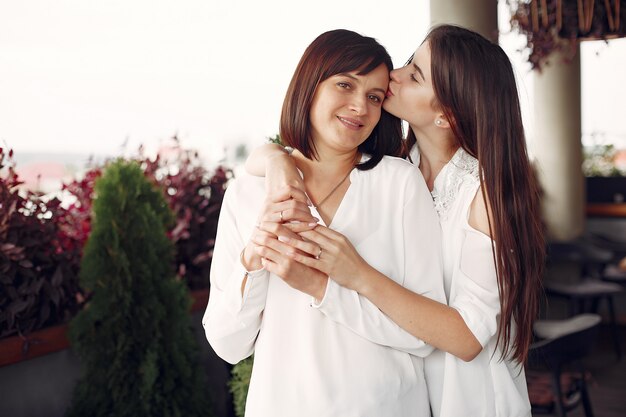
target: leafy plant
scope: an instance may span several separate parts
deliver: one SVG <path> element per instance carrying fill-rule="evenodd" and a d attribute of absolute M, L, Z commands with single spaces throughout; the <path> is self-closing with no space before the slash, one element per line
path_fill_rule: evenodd
<path fill-rule="evenodd" d="M 170 208 L 174 213 L 176 222 L 167 233 L 176 246 L 175 260 L 178 275 L 185 280 L 190 289 L 200 289 L 209 287 L 209 274 L 217 229 L 218 218 L 227 184 L 232 176 L 232 171 L 220 166 L 212 173 L 207 170 L 196 151 L 182 149 L 178 140 L 175 136 L 173 140 L 174 145 L 168 158 L 158 155 L 153 159 L 146 157 L 141 149 L 139 157 L 135 159 L 141 166 L 146 175 L 154 180 L 162 190 Z"/>
<path fill-rule="evenodd" d="M 615 157 L 618 151 L 612 143 L 607 145 L 597 145 L 584 147 L 583 152 L 584 159 L 583 162 L 583 172 L 586 177 L 601 177 L 626 176 L 626 171 L 617 167 L 615 163 Z"/>
<path fill-rule="evenodd" d="M 511 20 L 512 27 L 527 38 L 526 52 L 528 60 L 533 68 L 539 70 L 548 63 L 553 52 L 560 51 L 567 61 L 573 58 L 576 52 L 578 42 L 587 39 L 606 39 L 626 36 L 626 0 L 610 0 L 606 1 L 580 0 L 507 0 L 512 15 Z"/>
<path fill-rule="evenodd" d="M 61 207 L 59 199 L 45 200 L 42 195 L 26 191 L 21 194 L 19 190 L 21 183 L 15 169 L 12 151 L 6 152 L 0 147 L 0 284 L 2 288 L 0 295 L 0 337 L 18 334 L 24 338 L 27 346 L 29 333 L 35 329 L 67 320 L 79 310 L 82 298 L 78 283 L 78 250 L 73 236 L 63 234 L 61 220 L 68 213 Z"/>
<path fill-rule="evenodd" d="M 34 330 L 53 324 L 65 322 L 75 315 L 89 296 L 78 284 L 78 273 L 84 245 L 91 231 L 91 213 L 95 182 L 102 173 L 102 165 L 91 164 L 82 179 L 77 179 L 63 185 L 62 192 L 71 199 L 64 209 L 58 198 L 46 199 L 40 194 L 24 191 L 18 192 L 21 183 L 16 173 L 12 152 L 4 152 L 0 147 L 0 286 L 0 338 L 16 334 L 24 335 L 26 344 L 28 334 Z M 218 217 L 227 184 L 232 176 L 232 171 L 220 166 L 213 172 L 207 170 L 196 152 L 182 149 L 177 138 L 173 138 L 173 152 L 167 157 L 148 158 L 141 149 L 133 159 L 140 165 L 144 174 L 158 185 L 175 215 L 175 220 L 168 231 L 168 236 L 176 246 L 175 261 L 177 273 L 192 290 L 208 287 L 211 262 Z"/>
<path fill-rule="evenodd" d="M 229 382 L 229 389 L 233 397 L 234 410 L 237 417 L 244 417 L 246 402 L 250 381 L 253 364 L 253 355 L 234 365 L 231 371 L 231 379 Z"/>
<path fill-rule="evenodd" d="M 191 327 L 189 294 L 184 284 L 174 278 L 174 247 L 166 234 L 166 227 L 173 223 L 173 216 L 162 194 L 146 177 L 137 163 L 119 160 L 107 166 L 101 178 L 96 181 L 92 229 L 84 250 L 80 273 L 81 284 L 93 294 L 89 304 L 71 321 L 70 338 L 83 366 L 84 373 L 76 387 L 68 416 L 206 416 L 210 409 L 207 397 L 208 389 L 197 363 L 198 350 Z"/>

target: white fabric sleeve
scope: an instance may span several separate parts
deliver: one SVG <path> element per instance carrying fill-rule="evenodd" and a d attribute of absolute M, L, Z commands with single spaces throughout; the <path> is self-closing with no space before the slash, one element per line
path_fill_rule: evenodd
<path fill-rule="evenodd" d="M 237 203 L 236 199 L 237 185 L 236 179 L 227 189 L 220 214 L 210 274 L 210 283 L 209 302 L 202 321 L 207 339 L 214 350 L 221 358 L 233 365 L 253 354 L 254 346 L 261 324 L 269 280 L 269 273 L 263 269 L 256 271 L 248 272 L 246 284 L 242 293 L 242 284 L 247 272 L 241 263 L 239 257 L 245 243 L 237 227 L 236 216 Z"/>
<path fill-rule="evenodd" d="M 468 327 L 482 346 L 485 347 L 490 339 L 497 333 L 498 317 L 500 313 L 500 306 L 499 293 L 492 249 L 491 239 L 479 231 L 467 230 L 461 248 L 460 270 L 454 278 L 457 286 L 454 298 L 450 300 L 450 306 L 457 309 Z"/>
<path fill-rule="evenodd" d="M 431 197 L 421 176 L 411 176 L 412 180 L 407 181 L 402 219 L 403 240 L 402 244 L 404 264 L 402 269 L 404 273 L 396 281 L 411 291 L 421 294 L 445 304 L 445 294 L 443 286 L 443 275 L 441 251 L 441 232 L 438 218 L 433 206 Z M 341 286 L 329 278 L 326 294 L 319 304 L 311 304 L 332 320 L 345 326 L 369 341 L 396 349 L 420 357 L 425 357 L 435 349 L 401 328 L 368 299 L 354 291 Z"/>

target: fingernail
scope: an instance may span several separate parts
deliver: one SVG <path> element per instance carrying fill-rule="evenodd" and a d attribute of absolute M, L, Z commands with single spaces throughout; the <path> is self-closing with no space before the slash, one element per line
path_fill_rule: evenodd
<path fill-rule="evenodd" d="M 266 261 L 265 258 L 261 258 L 261 263 L 264 267 L 266 265 Z"/>
<path fill-rule="evenodd" d="M 302 222 L 295 220 L 293 220 L 288 223 L 292 224 L 299 224 Z"/>
<path fill-rule="evenodd" d="M 308 226 L 315 226 L 319 223 L 309 223 Z"/>
<path fill-rule="evenodd" d="M 285 242 L 283 243 L 289 242 L 290 239 L 288 237 L 284 236 L 278 236 L 278 240 L 281 242 Z"/>

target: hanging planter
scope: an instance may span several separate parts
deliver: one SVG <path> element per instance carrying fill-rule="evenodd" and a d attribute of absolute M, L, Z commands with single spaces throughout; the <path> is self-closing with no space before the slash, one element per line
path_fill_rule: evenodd
<path fill-rule="evenodd" d="M 560 52 L 566 61 L 572 59 L 576 53 L 578 43 L 585 40 L 607 40 L 626 36 L 626 0 L 518 0 L 507 0 L 512 15 L 511 20 L 512 27 L 527 38 L 526 48 L 527 58 L 533 69 L 541 70 L 543 66 L 549 63 L 550 56 L 555 52 Z"/>

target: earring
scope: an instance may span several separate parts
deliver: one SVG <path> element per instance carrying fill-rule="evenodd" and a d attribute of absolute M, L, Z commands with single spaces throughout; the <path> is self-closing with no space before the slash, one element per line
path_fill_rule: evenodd
<path fill-rule="evenodd" d="M 441 119 L 437 119 L 435 122 L 435 123 L 437 126 L 441 126 L 442 122 L 443 123 Z"/>

